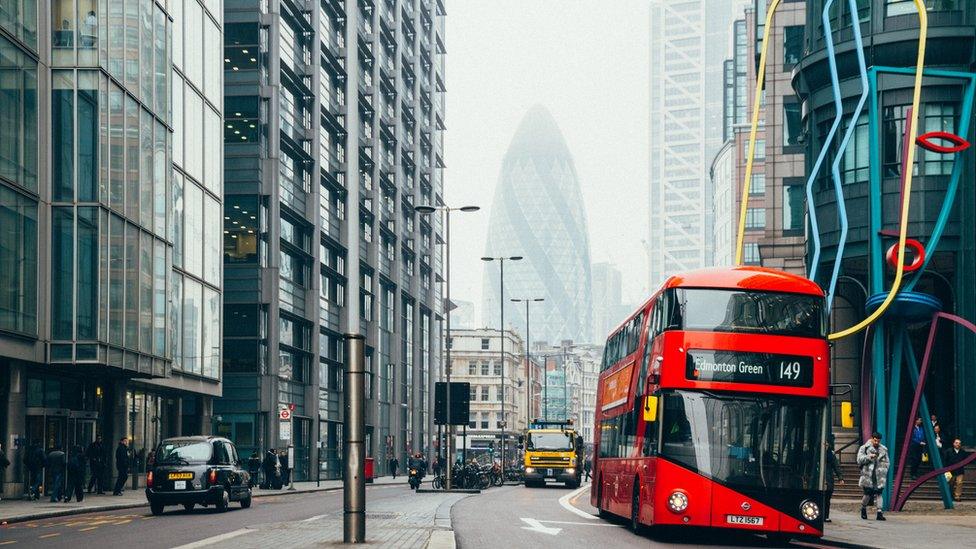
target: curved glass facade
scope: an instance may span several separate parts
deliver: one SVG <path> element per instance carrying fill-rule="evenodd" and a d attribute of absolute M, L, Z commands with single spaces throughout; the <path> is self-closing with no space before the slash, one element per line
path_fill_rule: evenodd
<path fill-rule="evenodd" d="M 525 256 L 523 261 L 505 263 L 505 298 L 545 298 L 544 302 L 532 304 L 531 337 L 535 341 L 557 342 L 561 340 L 588 341 L 591 337 L 591 267 L 586 216 L 576 171 L 566 143 L 553 117 L 544 107 L 535 106 L 526 114 L 517 130 L 504 159 L 492 206 L 486 250 L 486 256 Z M 490 262 L 485 265 L 483 290 L 484 294 L 483 321 L 486 326 L 497 327 L 499 320 L 499 262 Z M 518 327 L 524 334 L 525 308 L 508 301 L 504 325 Z"/>

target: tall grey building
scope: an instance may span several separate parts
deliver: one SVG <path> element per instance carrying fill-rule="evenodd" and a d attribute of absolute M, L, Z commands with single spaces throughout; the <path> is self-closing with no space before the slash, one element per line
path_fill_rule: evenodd
<path fill-rule="evenodd" d="M 614 264 L 607 262 L 597 262 L 592 265 L 593 336 L 591 342 L 598 343 L 604 342 L 611 330 L 624 320 L 626 313 L 622 313 L 622 273 Z"/>
<path fill-rule="evenodd" d="M 222 17 L 218 2 L 191 0 L 115 0 L 67 2 L 24 0 L 0 7 L 0 274 L 0 439 L 10 463 L 3 496 L 21 492 L 23 454 L 30 445 L 66 448 L 88 445 L 99 434 L 108 442 L 127 435 L 132 441 L 134 471 L 143 471 L 148 451 L 165 436 L 210 432 L 212 400 L 221 390 L 221 321 L 222 73 L 221 69 Z"/>
<path fill-rule="evenodd" d="M 429 447 L 432 419 L 428 415 L 432 360 L 439 355 L 441 219 L 416 215 L 414 205 L 443 203 L 444 7 L 441 0 L 326 0 L 312 3 L 274 0 L 267 2 L 226 1 L 225 90 L 226 193 L 224 210 L 225 318 L 225 391 L 216 406 L 220 432 L 234 439 L 242 453 L 294 445 L 297 479 L 341 476 L 343 333 L 358 332 L 366 335 L 367 399 L 367 452 L 376 459 L 378 475 L 386 471 L 387 458 Z M 281 408 L 291 408 L 290 420 L 279 420 Z"/>
<path fill-rule="evenodd" d="M 723 63 L 729 51 L 729 27 L 733 19 L 733 5 L 744 5 L 746 0 L 652 0 L 650 14 L 650 87 L 649 234 L 647 242 L 649 261 L 649 286 L 654 289 L 671 273 L 708 266 L 712 262 L 711 215 L 711 189 L 709 183 L 709 164 L 723 144 Z"/>
<path fill-rule="evenodd" d="M 491 210 L 486 250 L 488 256 L 525 256 L 523 261 L 505 262 L 505 294 L 506 306 L 505 327 L 517 326 L 524 335 L 525 309 L 507 301 L 512 298 L 545 298 L 544 302 L 532 304 L 530 325 L 532 340 L 560 341 L 566 339 L 586 342 L 591 336 L 591 269 L 585 208 L 572 156 L 554 119 L 547 109 L 538 105 L 531 108 L 520 123 L 504 159 Z M 497 328 L 499 320 L 499 282 L 500 270 L 498 262 L 488 262 L 485 267 L 483 282 L 483 324 Z"/>

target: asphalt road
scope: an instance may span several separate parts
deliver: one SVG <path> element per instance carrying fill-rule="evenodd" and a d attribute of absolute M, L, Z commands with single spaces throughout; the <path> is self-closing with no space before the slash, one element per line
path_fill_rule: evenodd
<path fill-rule="evenodd" d="M 143 549 L 175 547 L 258 524 L 301 520 L 328 513 L 342 513 L 342 491 L 332 491 L 254 499 L 250 509 L 243 510 L 234 502 L 227 513 L 218 513 L 212 507 L 198 508 L 188 513 L 180 507 L 167 507 L 163 516 L 153 517 L 147 507 L 132 509 L 70 516 L 11 524 L 0 529 L 0 548 L 41 547 L 47 548 L 96 549 L 111 547 L 123 547 Z M 404 485 L 386 487 L 380 486 L 368 488 L 368 498 L 372 501 L 402 497 L 408 490 Z"/>
<path fill-rule="evenodd" d="M 623 548 L 645 548 L 649 546 L 771 547 L 763 537 L 726 531 L 693 531 L 686 529 L 668 532 L 655 532 L 637 536 L 624 526 L 622 521 L 615 523 L 596 518 L 596 509 L 589 505 L 589 486 L 574 490 L 551 484 L 544 488 L 529 488 L 514 486 L 490 489 L 479 496 L 464 499 L 455 504 L 452 510 L 452 523 L 460 549 L 488 548 L 510 549 L 514 547 L 553 548 L 563 549 L 604 547 Z M 794 544 L 793 547 L 818 547 L 818 544 Z"/>

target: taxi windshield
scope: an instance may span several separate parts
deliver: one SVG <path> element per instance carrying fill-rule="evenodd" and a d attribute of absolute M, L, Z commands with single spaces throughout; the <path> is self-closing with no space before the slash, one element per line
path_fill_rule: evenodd
<path fill-rule="evenodd" d="M 212 448 L 210 443 L 204 441 L 184 440 L 175 440 L 171 441 L 166 441 L 161 444 L 157 453 L 157 458 L 156 463 L 160 464 L 169 463 L 192 463 L 207 462 L 211 459 L 212 453 Z"/>

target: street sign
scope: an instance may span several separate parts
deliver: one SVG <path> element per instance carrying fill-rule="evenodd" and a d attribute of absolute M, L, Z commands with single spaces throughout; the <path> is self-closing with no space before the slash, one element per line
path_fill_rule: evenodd
<path fill-rule="evenodd" d="M 292 419 L 291 418 L 291 410 L 288 408 L 281 408 L 279 412 L 279 419 L 283 421 Z"/>
<path fill-rule="evenodd" d="M 291 440 L 291 421 L 290 420 L 286 421 L 281 421 L 279 425 L 279 438 L 282 440 L 287 441 Z"/>
<path fill-rule="evenodd" d="M 451 382 L 451 410 L 450 417 L 452 425 L 466 425 L 469 423 L 470 401 L 470 383 L 464 382 Z M 447 419 L 446 400 L 447 394 L 446 389 L 447 385 L 446 382 L 437 382 L 435 385 L 435 415 L 434 422 L 438 425 L 442 425 L 447 424 Z"/>

